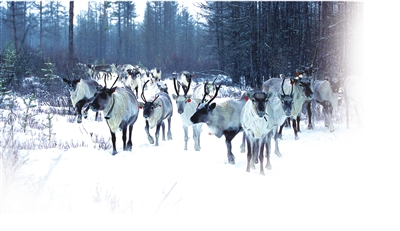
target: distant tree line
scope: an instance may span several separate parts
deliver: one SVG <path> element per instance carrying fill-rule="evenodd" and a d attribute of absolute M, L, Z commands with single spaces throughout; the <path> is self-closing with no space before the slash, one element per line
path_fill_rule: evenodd
<path fill-rule="evenodd" d="M 363 2 L 328 2 L 324 1 L 294 2 L 251 1 L 220 1 L 197 3 L 199 15 L 192 15 L 187 9 L 172 1 L 147 1 L 143 22 L 136 23 L 138 13 L 134 1 L 100 1 L 87 2 L 87 9 L 80 12 L 74 12 L 73 3 L 66 5 L 59 1 L 7 1 L 0 5 L 0 44 L 1 54 L 0 77 L 4 86 L 16 85 L 29 74 L 43 76 L 42 70 L 46 68 L 45 63 L 54 63 L 55 73 L 61 76 L 77 77 L 73 66 L 78 62 L 98 64 L 107 63 L 142 65 L 149 68 L 158 67 L 165 73 L 185 70 L 204 73 L 215 70 L 228 74 L 236 84 L 245 79 L 247 86 L 260 87 L 263 81 L 271 77 L 276 77 L 280 74 L 294 75 L 297 68 L 310 64 L 317 48 L 318 52 L 315 66 L 318 66 L 318 78 L 327 78 L 336 82 L 348 74 L 362 74 Z M 6 73 L 4 68 L 5 62 L 8 66 Z M 13 66 L 11 75 L 9 65 Z M 70 22 L 75 22 L 72 28 Z M 13 55 L 10 60 L 9 54 Z"/>

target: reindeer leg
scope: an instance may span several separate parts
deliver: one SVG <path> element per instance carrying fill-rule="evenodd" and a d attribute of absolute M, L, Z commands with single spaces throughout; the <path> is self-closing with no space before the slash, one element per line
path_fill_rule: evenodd
<path fill-rule="evenodd" d="M 310 130 L 314 129 L 312 123 L 312 112 L 311 108 L 312 104 L 311 106 L 312 102 L 310 101 L 306 103 L 306 107 L 308 116 L 308 129 Z"/>
<path fill-rule="evenodd" d="M 261 138 L 260 141 L 256 142 L 258 143 L 259 149 L 257 150 L 259 153 L 260 169 L 260 173 L 261 175 L 265 175 L 264 171 L 263 160 L 264 162 L 264 157 L 263 153 L 264 149 L 264 145 L 265 139 Z M 257 151 L 255 154 L 257 155 Z M 269 159 L 266 160 L 269 161 Z"/>
<path fill-rule="evenodd" d="M 127 151 L 131 151 L 132 149 L 132 139 L 131 141 L 132 134 L 133 124 L 131 125 L 129 125 L 128 132 L 129 130 L 128 138 L 128 142 L 126 148 Z"/>
<path fill-rule="evenodd" d="M 245 132 L 243 132 L 242 143 L 240 147 L 241 151 L 241 153 L 245 153 L 245 140 L 246 142 Z"/>
<path fill-rule="evenodd" d="M 250 172 L 250 167 L 252 167 L 253 169 L 254 164 L 252 160 L 253 160 L 252 155 L 252 150 L 251 143 L 248 137 L 246 137 L 247 145 L 247 166 L 246 171 L 249 172 Z"/>
<path fill-rule="evenodd" d="M 189 139 L 188 136 L 188 128 L 187 126 L 183 126 L 184 134 L 184 150 L 187 150 L 187 146 L 188 140 Z M 194 134 L 194 130 L 195 130 L 193 125 L 193 132 Z"/>
<path fill-rule="evenodd" d="M 278 128 L 276 128 L 274 136 L 275 148 L 275 153 L 278 157 L 282 157 L 282 155 L 279 149 L 279 144 L 278 146 L 279 139 L 278 134 L 277 132 Z"/>
<path fill-rule="evenodd" d="M 295 140 L 298 140 L 299 138 L 297 132 L 298 134 L 297 128 L 296 119 L 293 119 L 292 121 L 293 131 L 294 129 Z"/>
<path fill-rule="evenodd" d="M 268 142 L 265 142 L 266 150 L 266 156 L 267 162 L 265 167 L 269 170 L 273 169 L 272 168 L 271 164 L 270 163 L 270 147 L 267 146 L 269 146 Z"/>
<path fill-rule="evenodd" d="M 163 122 L 156 125 L 156 131 L 155 136 L 156 140 L 155 142 L 155 146 L 159 146 L 159 142 L 157 141 L 159 141 L 159 137 L 160 127 L 162 126 Z"/>
<path fill-rule="evenodd" d="M 225 141 L 227 148 L 227 152 L 228 160 L 230 164 L 235 164 L 235 157 L 232 152 L 231 150 L 232 148 L 231 140 L 235 137 L 238 132 L 239 131 L 234 131 L 230 130 L 232 131 L 224 131 L 224 135 L 226 139 Z"/>
<path fill-rule="evenodd" d="M 111 133 L 111 137 L 113 148 L 113 150 L 112 155 L 113 155 L 117 154 L 116 145 L 116 138 L 115 133 L 110 131 Z"/>
<path fill-rule="evenodd" d="M 201 148 L 200 143 L 200 138 L 201 128 L 202 124 L 195 124 L 191 127 L 193 127 L 193 137 L 195 144 L 195 146 L 194 144 L 195 151 L 200 151 Z"/>
<path fill-rule="evenodd" d="M 161 124 L 162 130 L 162 140 L 165 141 L 165 125 L 164 120 Z"/>
<path fill-rule="evenodd" d="M 147 134 L 148 140 L 150 144 L 154 144 L 154 140 L 152 136 L 150 135 L 149 128 L 149 124 L 147 120 L 146 119 L 146 123 L 145 130 Z"/>
<path fill-rule="evenodd" d="M 78 115 L 77 116 L 77 123 L 81 123 L 82 121 L 82 109 L 84 105 L 87 102 L 85 101 L 87 100 L 83 99 L 79 101 L 78 101 L 75 106 L 76 107 L 76 111 Z M 85 118 L 87 118 L 87 111 L 89 108 L 89 107 L 84 111 L 85 113 Z"/>
<path fill-rule="evenodd" d="M 297 128 L 297 132 L 301 132 L 300 129 L 300 116 L 298 115 L 296 119 L 297 119 L 296 123 L 297 122 L 296 126 Z"/>
<path fill-rule="evenodd" d="M 169 117 L 167 121 L 168 121 L 168 130 L 167 134 L 168 140 L 172 140 L 171 125 L 171 117 Z"/>
<path fill-rule="evenodd" d="M 126 143 L 127 135 L 126 137 L 127 133 L 127 126 L 123 126 L 122 131 L 123 148 L 124 151 L 126 151 Z"/>
<path fill-rule="evenodd" d="M 279 127 L 279 131 L 277 133 L 277 138 L 282 139 L 282 132 L 284 125 L 285 127 L 286 121 Z"/>
<path fill-rule="evenodd" d="M 259 143 L 258 139 L 254 139 L 255 141 L 254 143 L 253 141 L 252 153 L 254 164 L 258 164 L 259 162 L 258 152 L 259 148 Z"/>

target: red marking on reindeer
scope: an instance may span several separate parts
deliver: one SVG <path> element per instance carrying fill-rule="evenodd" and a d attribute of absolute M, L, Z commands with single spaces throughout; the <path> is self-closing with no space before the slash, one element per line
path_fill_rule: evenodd
<path fill-rule="evenodd" d="M 250 99 L 249 98 L 248 96 L 245 96 L 245 100 L 246 102 Z"/>
<path fill-rule="evenodd" d="M 187 101 L 189 104 L 191 101 L 190 97 Z"/>

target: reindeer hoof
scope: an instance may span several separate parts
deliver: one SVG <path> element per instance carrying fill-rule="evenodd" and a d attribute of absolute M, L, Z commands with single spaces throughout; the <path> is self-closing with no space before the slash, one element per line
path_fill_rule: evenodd
<path fill-rule="evenodd" d="M 82 116 L 80 115 L 78 115 L 77 119 L 77 123 L 81 123 L 82 121 Z"/>
<path fill-rule="evenodd" d="M 128 146 L 123 149 L 125 151 L 132 151 L 132 146 Z"/>
<path fill-rule="evenodd" d="M 272 166 L 268 164 L 265 166 L 266 169 L 271 170 L 272 168 Z"/>
<path fill-rule="evenodd" d="M 115 150 L 113 150 L 112 154 L 113 156 L 117 154 L 118 152 Z"/>
<path fill-rule="evenodd" d="M 234 165 L 235 163 L 235 159 L 234 158 L 230 158 L 229 161 L 230 164 Z"/>

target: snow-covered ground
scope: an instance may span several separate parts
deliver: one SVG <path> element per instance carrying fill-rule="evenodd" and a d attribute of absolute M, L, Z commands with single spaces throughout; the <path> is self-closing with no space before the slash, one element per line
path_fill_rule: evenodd
<path fill-rule="evenodd" d="M 224 138 L 219 139 L 209 134 L 205 125 L 201 137 L 201 152 L 194 151 L 194 142 L 190 139 L 187 152 L 183 150 L 183 132 L 178 114 L 175 109 L 172 124 L 173 141 L 160 141 L 160 146 L 156 147 L 148 142 L 145 133 L 142 112 L 134 126 L 132 152 L 122 151 L 121 132 L 117 133 L 118 155 L 111 156 L 111 141 L 107 150 L 98 148 L 100 142 L 94 142 L 95 138 L 108 140 L 110 136 L 105 121 L 95 122 L 93 114 L 81 124 L 71 123 L 67 117 L 55 115 L 53 119 L 56 144 L 68 143 L 81 144 L 74 148 L 53 148 L 26 151 L 27 159 L 18 171 L 14 180 L 3 192 L 1 204 L 1 230 L 51 229 L 56 230 L 110 229 L 119 230 L 202 230 L 259 228 L 265 230 L 398 230 L 399 204 L 398 158 L 391 159 L 399 149 L 378 149 L 380 134 L 372 135 L 369 128 L 361 128 L 353 117 L 350 130 L 346 128 L 344 123 L 335 123 L 336 131 L 332 134 L 320 121 L 316 121 L 315 130 L 307 130 L 303 120 L 299 140 L 295 140 L 291 129 L 286 128 L 279 144 L 283 156 L 279 158 L 271 153 L 272 170 L 266 170 L 265 176 L 260 175 L 258 167 L 250 173 L 246 172 L 246 153 L 240 153 L 241 133 L 233 140 L 233 149 L 236 159 L 236 165 L 228 165 Z"/>

